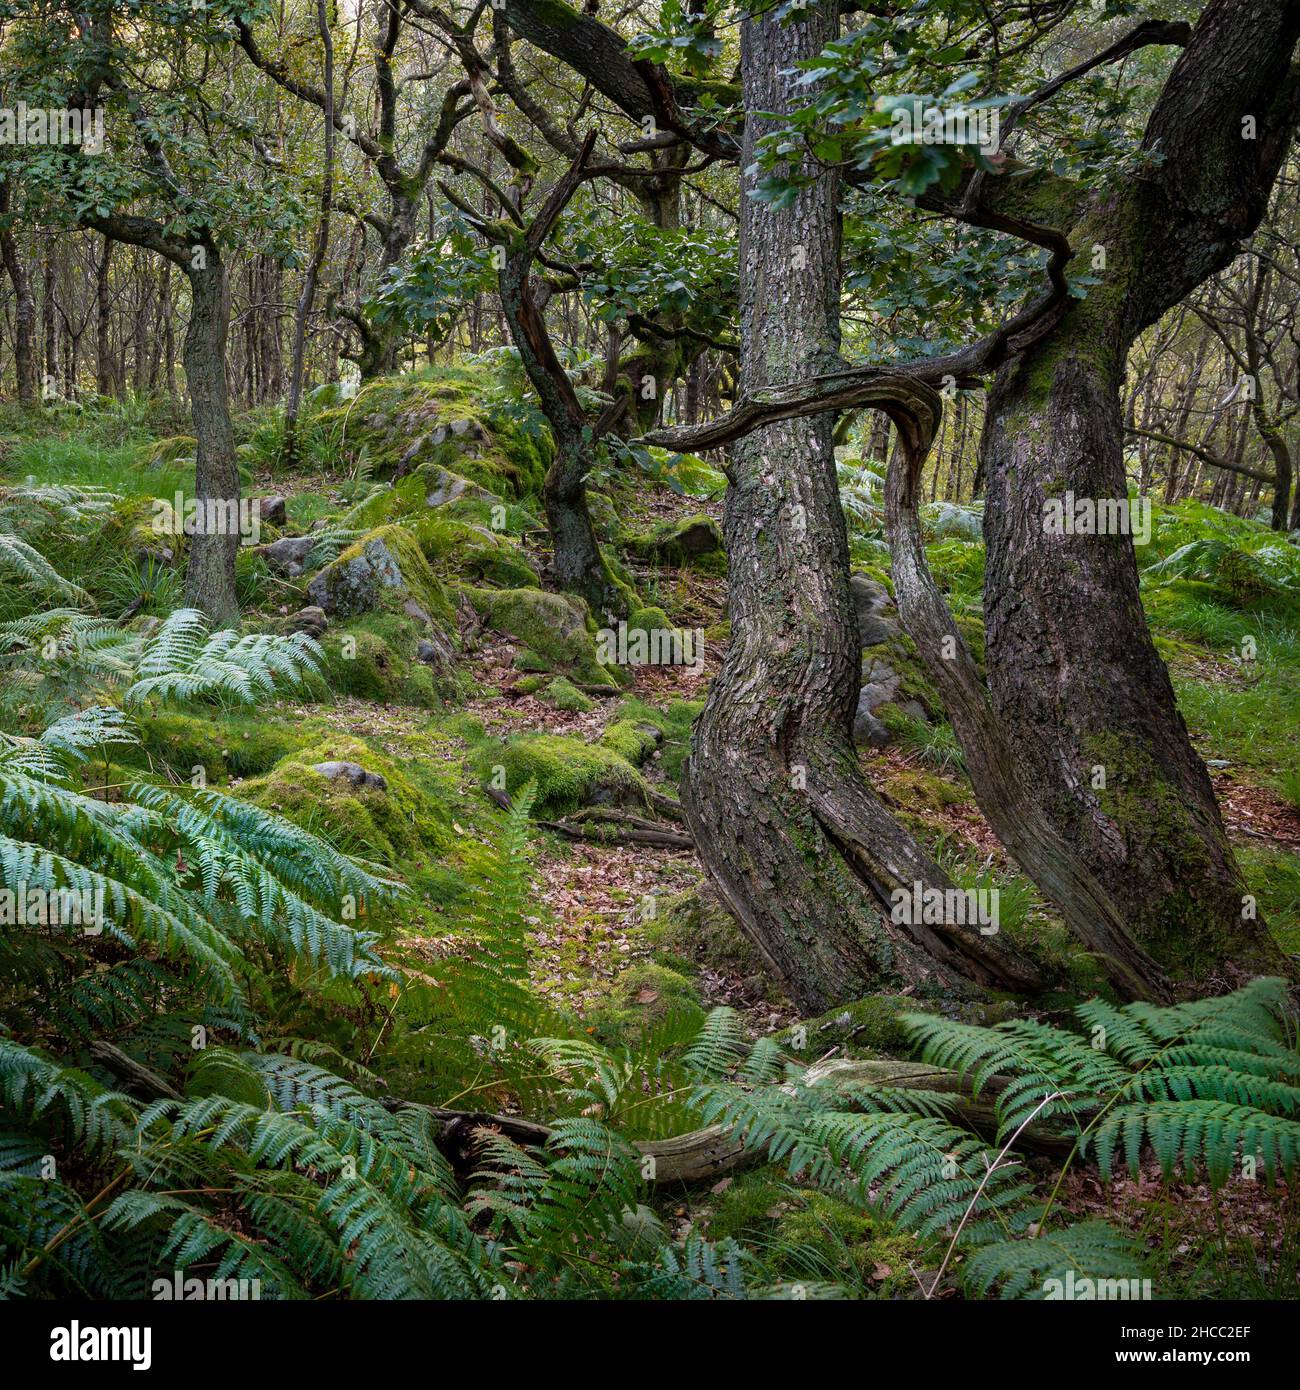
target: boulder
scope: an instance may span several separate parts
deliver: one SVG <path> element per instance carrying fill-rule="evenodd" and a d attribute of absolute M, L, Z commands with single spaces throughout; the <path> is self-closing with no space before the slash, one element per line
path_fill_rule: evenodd
<path fill-rule="evenodd" d="M 402 526 L 390 525 L 373 529 L 322 570 L 311 581 L 307 589 L 312 602 L 329 615 L 349 616 L 375 612 L 399 612 L 430 628 L 440 624 L 451 627 L 455 614 L 414 537 Z"/>
<path fill-rule="evenodd" d="M 853 574 L 850 583 L 860 634 L 860 646 L 866 648 L 887 640 L 899 632 L 897 621 L 883 615 L 894 608 L 892 599 L 883 585 L 863 574 Z"/>
<path fill-rule="evenodd" d="M 320 606 L 306 606 L 293 615 L 289 620 L 288 625 L 291 631 L 300 631 L 315 639 L 319 639 L 328 626 L 328 617 Z"/>
<path fill-rule="evenodd" d="M 386 779 L 382 774 L 366 770 L 360 764 L 350 761 L 332 760 L 313 764 L 311 769 L 331 780 L 345 778 L 354 787 L 372 787 L 386 791 L 388 784 Z"/>
<path fill-rule="evenodd" d="M 258 547 L 256 553 L 261 556 L 270 568 L 280 574 L 290 578 L 295 578 L 302 574 L 308 554 L 316 543 L 316 537 L 310 535 L 298 537 L 284 537 L 267 545 Z"/>
<path fill-rule="evenodd" d="M 287 503 L 285 497 L 278 495 L 257 498 L 257 504 L 261 521 L 279 527 L 286 525 L 287 519 Z"/>

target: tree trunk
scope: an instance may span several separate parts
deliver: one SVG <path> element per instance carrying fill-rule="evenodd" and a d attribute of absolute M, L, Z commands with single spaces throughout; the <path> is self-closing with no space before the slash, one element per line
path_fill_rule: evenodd
<path fill-rule="evenodd" d="M 995 936 L 980 936 L 973 928 L 890 921 L 894 890 L 948 883 L 938 866 L 893 822 L 862 778 L 850 732 L 860 680 L 861 646 L 849 588 L 847 539 L 834 468 L 831 415 L 763 426 L 731 449 L 725 520 L 732 634 L 721 672 L 710 688 L 682 785 L 683 804 L 697 847 L 724 900 L 803 1010 L 813 1012 L 884 987 L 916 986 L 928 993 L 969 990 L 972 983 L 1025 989 L 1034 976 Z M 742 387 L 744 395 L 838 365 L 839 234 L 837 180 L 828 174 L 801 191 L 793 207 L 773 213 L 747 195 L 741 199 Z M 747 124 L 742 169 L 752 163 L 758 138 L 774 124 L 753 113 L 783 111 L 808 98 L 790 70 L 837 36 L 834 6 L 823 6 L 785 25 L 768 13 L 741 26 Z"/>
<path fill-rule="evenodd" d="M 229 405 L 226 360 L 229 313 L 228 290 L 225 268 L 214 244 L 202 248 L 201 266 L 191 261 L 186 269 L 191 291 L 191 309 L 183 352 L 196 444 L 195 499 L 208 523 L 199 525 L 190 539 L 186 583 L 186 604 L 204 611 L 218 627 L 238 624 L 239 612 L 235 589 L 235 560 L 240 541 L 239 529 L 229 523 L 238 516 L 240 485 Z"/>
<path fill-rule="evenodd" d="M 990 395 L 984 450 L 987 497 L 986 659 L 993 706 L 1024 784 L 1036 788 L 1043 821 L 1078 854 L 1093 876 L 1106 885 L 1131 937 L 1179 987 L 1198 987 L 1226 974 L 1285 971 L 1285 960 L 1248 903 L 1205 768 L 1191 744 L 1166 670 L 1152 643 L 1139 597 L 1137 568 L 1131 535 L 1058 534 L 1044 523 L 1052 499 L 1125 499 L 1120 392 L 1127 343 L 1102 295 L 1076 305 L 1051 340 L 1001 371 Z"/>
<path fill-rule="evenodd" d="M 313 308 L 318 280 L 329 246 L 334 174 L 334 52 L 325 0 L 317 0 L 316 9 L 318 31 L 322 42 L 325 102 L 324 117 L 324 160 L 320 209 L 313 249 L 306 271 L 295 314 L 290 375 L 285 411 L 282 453 L 286 467 L 294 470 L 298 462 L 298 423 L 304 380 L 307 325 Z"/>
<path fill-rule="evenodd" d="M 29 276 L 20 254 L 7 216 L 11 201 L 11 183 L 4 179 L 0 184 L 0 264 L 10 277 L 15 296 L 14 351 L 17 398 L 22 404 L 33 404 L 37 398 L 38 382 L 36 307 Z"/>
<path fill-rule="evenodd" d="M 114 392 L 114 368 L 111 344 L 111 315 L 110 272 L 114 241 L 105 235 L 96 277 L 96 390 L 100 396 L 112 396 Z"/>

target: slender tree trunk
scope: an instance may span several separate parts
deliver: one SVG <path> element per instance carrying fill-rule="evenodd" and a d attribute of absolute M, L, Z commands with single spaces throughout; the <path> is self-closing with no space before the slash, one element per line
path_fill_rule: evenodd
<path fill-rule="evenodd" d="M 38 381 L 36 306 L 29 276 L 18 249 L 8 217 L 11 200 L 11 183 L 0 180 L 0 265 L 9 275 L 15 294 L 14 331 L 14 352 L 17 398 L 21 403 L 32 404 L 37 399 Z"/>
<path fill-rule="evenodd" d="M 207 245 L 203 265 L 197 268 L 191 262 L 186 274 L 191 288 L 191 311 L 184 344 L 184 360 L 196 442 L 195 500 L 208 523 L 199 526 L 190 540 L 186 582 L 186 604 L 202 610 L 219 626 L 238 624 L 239 614 L 235 588 L 235 560 L 240 540 L 238 528 L 228 523 L 238 515 L 240 487 L 229 404 L 226 361 L 229 315 L 228 287 L 225 269 L 215 245 Z M 224 517 L 226 521 L 213 524 L 214 517 Z"/>
<path fill-rule="evenodd" d="M 764 426 L 731 449 L 726 510 L 731 641 L 699 722 L 682 788 L 683 805 L 701 856 L 724 899 L 801 1008 L 811 1012 L 882 987 L 916 986 L 928 993 L 970 989 L 972 982 L 1024 988 L 1033 977 L 997 939 L 956 925 L 892 922 L 893 891 L 947 884 L 941 870 L 889 817 L 861 776 L 850 731 L 860 679 L 860 642 L 848 581 L 847 539 L 834 468 L 831 415 Z M 747 394 L 839 363 L 838 181 L 827 174 L 803 190 L 790 209 L 772 213 L 749 196 L 741 196 L 742 388 Z M 837 36 L 834 7 L 827 4 L 783 24 L 770 11 L 741 25 L 747 119 L 742 169 L 753 161 L 756 141 L 773 123 L 753 113 L 785 111 L 808 97 L 791 70 Z"/>
<path fill-rule="evenodd" d="M 298 420 L 302 397 L 307 326 L 313 307 L 319 274 L 328 250 L 333 193 L 334 167 L 334 52 L 325 0 L 317 0 L 316 8 L 318 31 L 322 42 L 325 103 L 324 118 L 324 161 L 320 210 L 313 250 L 306 272 L 295 315 L 290 375 L 284 420 L 283 453 L 287 464 L 292 467 L 298 462 Z"/>
<path fill-rule="evenodd" d="M 105 235 L 96 275 L 96 390 L 100 396 L 113 396 L 115 382 L 111 343 L 111 312 L 110 273 L 114 241 Z"/>

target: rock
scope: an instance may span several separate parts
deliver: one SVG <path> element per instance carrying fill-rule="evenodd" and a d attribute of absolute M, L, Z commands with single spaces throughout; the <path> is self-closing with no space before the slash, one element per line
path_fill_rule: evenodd
<path fill-rule="evenodd" d="M 324 611 L 318 606 L 309 605 L 301 609 L 289 619 L 289 627 L 291 631 L 300 631 L 315 639 L 319 639 L 328 626 L 328 618 Z"/>
<path fill-rule="evenodd" d="M 295 578 L 302 574 L 308 554 L 316 543 L 316 537 L 309 535 L 298 537 L 284 537 L 270 544 L 258 547 L 256 553 L 261 556 L 272 570 L 289 578 Z"/>
<path fill-rule="evenodd" d="M 312 522 L 309 529 L 313 533 L 322 531 L 328 529 L 332 522 L 327 518 L 319 518 Z"/>
<path fill-rule="evenodd" d="M 423 471 L 430 488 L 425 498 L 428 507 L 439 507 L 462 497 L 491 504 L 497 500 L 494 494 L 462 477 L 442 468 L 431 468 Z"/>
<path fill-rule="evenodd" d="M 485 432 L 477 420 L 470 419 L 457 419 L 438 426 L 430 437 L 430 442 L 436 446 L 446 442 L 449 438 L 456 442 L 478 442 L 486 440 Z"/>
<path fill-rule="evenodd" d="M 417 660 L 441 670 L 451 667 L 455 654 L 451 642 L 434 627 L 431 638 L 421 638 L 417 646 Z"/>
<path fill-rule="evenodd" d="M 863 686 L 860 690 L 853 731 L 854 741 L 867 743 L 874 747 L 881 747 L 889 742 L 889 730 L 873 713 L 878 707 L 893 700 L 901 683 L 901 678 L 888 663 L 874 659 L 868 668 Z"/>
<path fill-rule="evenodd" d="M 387 791 L 388 782 L 382 774 L 371 772 L 354 762 L 348 761 L 327 761 L 311 765 L 313 770 L 332 780 L 344 777 L 355 787 L 372 786 Z"/>
<path fill-rule="evenodd" d="M 865 688 L 860 694 L 853 727 L 854 742 L 867 744 L 872 747 L 882 747 L 888 744 L 890 738 L 889 729 L 873 714 Z"/>
<path fill-rule="evenodd" d="M 269 524 L 282 527 L 287 523 L 287 505 L 286 500 L 281 494 L 258 498 L 257 503 L 261 521 Z"/>
<path fill-rule="evenodd" d="M 425 625 L 454 622 L 454 612 L 412 534 L 399 525 L 387 525 L 369 532 L 313 578 L 307 588 L 311 601 L 330 615 L 348 616 L 377 611 L 401 612 Z"/>
<path fill-rule="evenodd" d="M 716 523 L 706 515 L 700 514 L 661 526 L 649 534 L 628 539 L 627 548 L 641 558 L 675 566 L 684 566 L 704 557 L 722 554 L 724 548 L 722 535 Z"/>
<path fill-rule="evenodd" d="M 860 632 L 860 646 L 866 648 L 887 640 L 898 633 L 898 625 L 893 619 L 883 616 L 884 612 L 893 608 L 893 601 L 884 586 L 864 575 L 854 573 L 851 577 L 850 586 Z"/>

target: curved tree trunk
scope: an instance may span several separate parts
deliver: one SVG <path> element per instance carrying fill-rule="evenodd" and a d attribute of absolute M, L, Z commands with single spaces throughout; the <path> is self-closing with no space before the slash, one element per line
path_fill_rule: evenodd
<path fill-rule="evenodd" d="M 1127 498 L 1120 393 L 1128 349 L 1138 334 L 1232 257 L 1258 224 L 1300 115 L 1300 82 L 1295 64 L 1300 7 L 1291 0 L 1211 0 L 1154 108 L 1143 145 L 1161 156 L 1140 179 L 1083 197 L 1072 219 L 1068 240 L 1085 263 L 1099 246 L 1107 253 L 1100 284 L 1071 306 L 1054 335 L 1001 369 L 991 393 L 985 435 L 988 677 L 994 711 L 1005 728 L 1022 782 L 1035 788 L 1044 819 L 1107 887 L 1132 939 L 1148 952 L 1180 991 L 1218 988 L 1244 973 L 1296 973 L 1257 915 L 1241 880 L 1204 765 L 1193 749 L 1164 665 L 1154 648 L 1141 606 L 1132 534 L 1063 534 L 1045 524 L 1046 504 L 1073 496 L 1091 503 Z"/>
<path fill-rule="evenodd" d="M 186 582 L 186 603 L 205 612 L 216 626 L 235 625 L 240 617 L 235 589 L 235 560 L 240 540 L 237 522 L 240 485 L 229 405 L 226 366 L 229 307 L 225 269 L 215 245 L 206 245 L 194 253 L 201 264 L 188 263 L 187 275 L 191 289 L 191 311 L 184 344 L 183 355 L 196 441 L 195 499 L 200 509 L 200 524 L 190 538 Z"/>
<path fill-rule="evenodd" d="M 725 523 L 730 579 L 731 641 L 699 722 L 682 787 L 683 806 L 699 852 L 727 904 L 801 1007 L 811 1012 L 879 988 L 913 985 L 930 992 L 990 985 L 1029 988 L 1035 976 L 998 938 L 964 926 L 890 921 L 894 890 L 947 885 L 943 873 L 888 815 L 862 778 L 850 732 L 860 679 L 859 635 L 848 583 L 848 549 L 832 451 L 833 416 L 826 414 L 765 425 L 731 449 Z M 834 369 L 838 364 L 839 239 L 836 179 L 826 176 L 801 191 L 793 207 L 773 213 L 747 195 L 741 199 L 742 388 L 746 396 L 768 385 Z M 741 26 L 747 112 L 779 112 L 807 96 L 790 71 L 836 36 L 833 6 L 784 24 L 769 14 Z M 774 123 L 749 115 L 742 168 L 752 163 L 757 139 Z"/>

